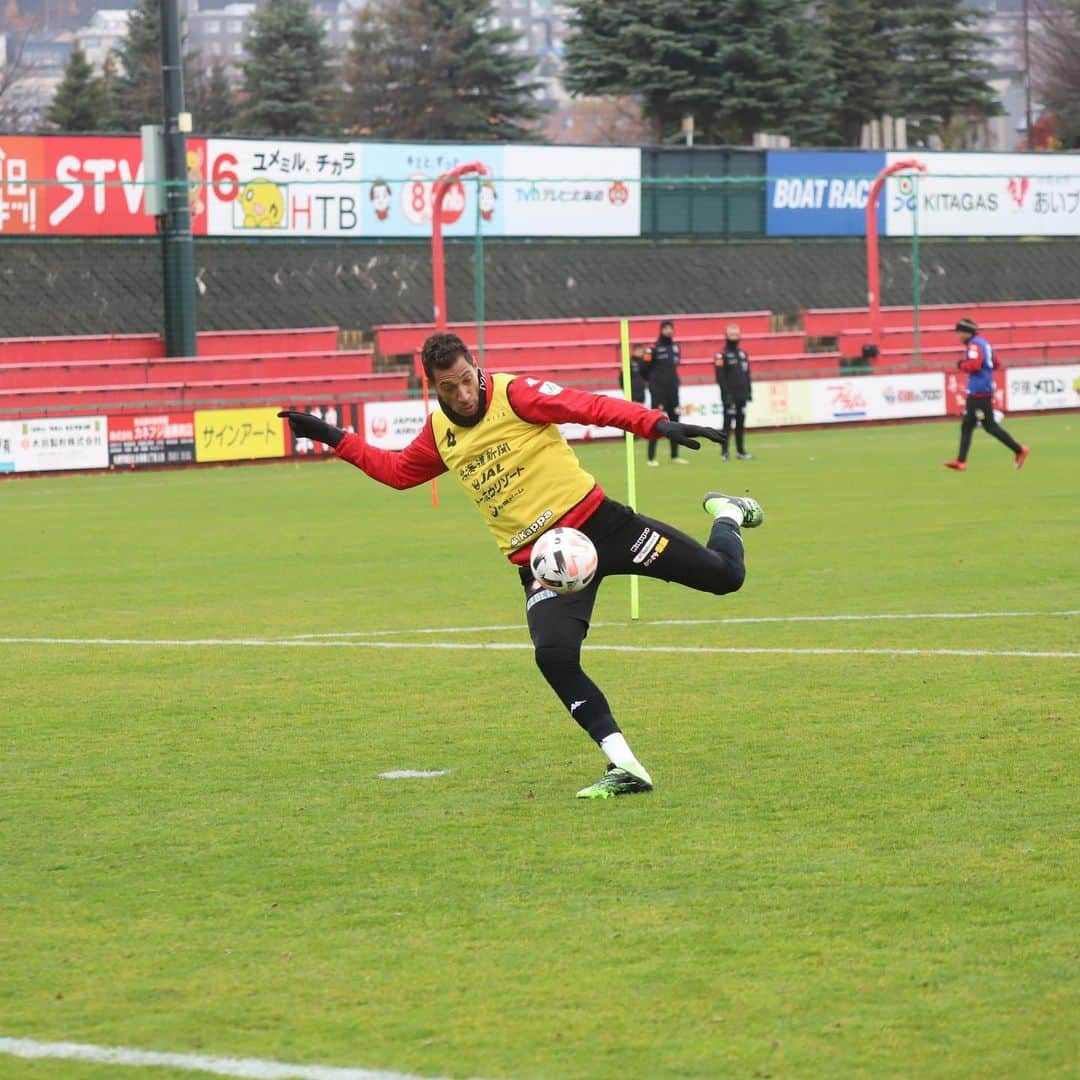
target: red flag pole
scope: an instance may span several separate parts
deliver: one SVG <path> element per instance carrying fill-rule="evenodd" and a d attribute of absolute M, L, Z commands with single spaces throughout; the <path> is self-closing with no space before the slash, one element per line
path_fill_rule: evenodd
<path fill-rule="evenodd" d="M 460 182 L 461 177 L 472 174 L 487 175 L 488 170 L 482 162 L 476 161 L 460 165 L 439 177 L 433 185 L 432 214 L 432 237 L 431 241 L 434 325 L 436 332 L 445 330 L 447 326 L 447 316 L 444 252 L 442 230 L 442 214 L 445 197 L 454 185 Z M 429 395 L 427 373 L 421 368 L 422 386 L 425 415 L 428 411 Z M 432 500 L 434 506 L 438 506 L 437 480 L 432 479 Z"/>
<path fill-rule="evenodd" d="M 872 343 L 880 348 L 881 327 L 877 211 L 878 198 L 882 187 L 888 177 L 900 171 L 909 170 L 926 171 L 926 166 L 915 159 L 909 159 L 896 162 L 879 172 L 871 185 L 866 206 L 866 248 L 868 301 L 871 338 Z"/>

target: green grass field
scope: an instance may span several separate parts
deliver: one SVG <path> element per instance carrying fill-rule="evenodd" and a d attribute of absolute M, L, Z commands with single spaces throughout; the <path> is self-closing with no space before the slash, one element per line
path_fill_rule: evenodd
<path fill-rule="evenodd" d="M 1009 419 L 1007 427 L 1034 450 L 1022 472 L 980 431 L 964 476 L 940 468 L 956 450 L 957 423 L 752 435 L 757 461 L 722 464 L 711 448 L 680 468 L 639 469 L 639 507 L 704 537 L 703 490 L 752 491 L 766 509 L 765 527 L 746 535 L 749 575 L 742 592 L 721 599 L 645 580 L 640 623 L 629 623 L 626 578 L 604 584 L 585 659 L 658 787 L 652 795 L 589 804 L 572 796 L 603 771 L 602 756 L 560 708 L 532 664 L 517 581 L 464 496 L 444 479 L 436 512 L 428 488 L 394 493 L 340 463 L 46 478 L 0 483 L 5 545 L 0 661 L 0 1036 L 466 1078 L 1075 1077 L 1078 1066 L 1077 806 L 1080 627 L 1080 415 Z M 0 1056 L 4 1080 L 190 1076 L 188 1072 Z M 625 498 L 623 447 L 610 444 L 578 451 L 613 497 Z M 380 780 L 395 769 L 449 770 L 435 779 Z M 917 617 L 819 621 L 731 621 L 833 615 Z"/>

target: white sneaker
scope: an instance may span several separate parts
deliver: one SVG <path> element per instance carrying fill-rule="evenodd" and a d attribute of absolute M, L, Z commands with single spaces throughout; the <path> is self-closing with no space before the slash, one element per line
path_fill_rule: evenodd
<path fill-rule="evenodd" d="M 647 467 L 659 467 L 659 462 L 654 459 L 650 460 L 647 460 Z"/>

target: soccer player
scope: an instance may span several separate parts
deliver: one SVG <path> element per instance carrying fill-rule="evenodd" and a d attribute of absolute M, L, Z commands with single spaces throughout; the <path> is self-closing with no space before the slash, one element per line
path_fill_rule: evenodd
<path fill-rule="evenodd" d="M 993 400 L 994 389 L 993 376 L 994 363 L 993 350 L 988 341 L 978 333 L 978 327 L 973 319 L 964 317 L 955 324 L 955 330 L 961 337 L 964 347 L 964 356 L 956 365 L 968 374 L 966 406 L 962 422 L 958 456 L 943 463 L 946 468 L 964 472 L 973 434 L 981 419 L 984 430 L 1009 448 L 1014 455 L 1014 468 L 1021 468 L 1029 454 L 1029 448 L 1018 443 L 998 424 L 994 415 Z"/>
<path fill-rule="evenodd" d="M 295 437 L 318 440 L 335 448 L 338 456 L 380 482 L 399 489 L 414 487 L 448 471 L 453 473 L 484 518 L 502 552 L 518 567 L 525 596 L 526 617 L 539 669 L 572 717 L 599 746 L 610 762 L 602 779 L 578 792 L 580 798 L 605 798 L 653 790 L 652 778 L 630 748 L 602 691 L 581 668 L 580 655 L 601 580 L 609 575 L 636 574 L 674 582 L 720 596 L 740 589 L 745 573 L 741 527 L 756 527 L 764 520 L 760 505 L 750 498 L 708 492 L 702 504 L 713 520 L 705 546 L 666 523 L 643 516 L 607 497 L 592 476 L 586 472 L 556 426 L 565 422 L 614 426 L 646 438 L 665 437 L 696 451 L 699 437 L 723 444 L 725 436 L 714 429 L 670 421 L 663 413 L 635 403 L 509 374 L 488 374 L 479 368 L 459 336 L 437 332 L 424 342 L 423 368 L 435 389 L 440 407 L 429 416 L 420 434 L 401 452 L 385 451 L 303 412 L 283 411 Z M 586 589 L 570 594 L 557 594 L 534 580 L 528 563 L 532 543 L 554 525 L 576 527 L 592 540 L 600 557 L 596 577 Z"/>

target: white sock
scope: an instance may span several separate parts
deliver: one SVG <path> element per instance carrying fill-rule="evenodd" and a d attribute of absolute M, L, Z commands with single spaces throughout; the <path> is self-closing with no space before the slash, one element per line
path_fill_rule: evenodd
<path fill-rule="evenodd" d="M 743 511 L 735 504 L 725 501 L 716 500 L 720 505 L 714 514 L 714 520 L 725 519 L 730 521 L 737 526 L 741 526 L 743 519 Z"/>
<path fill-rule="evenodd" d="M 606 737 L 601 741 L 600 746 L 612 764 L 651 784 L 651 778 L 647 771 L 635 757 L 622 733 L 616 732 Z"/>

